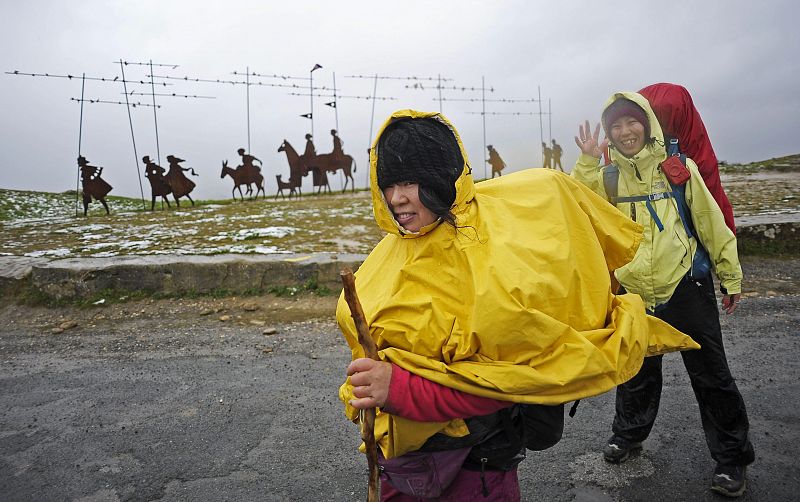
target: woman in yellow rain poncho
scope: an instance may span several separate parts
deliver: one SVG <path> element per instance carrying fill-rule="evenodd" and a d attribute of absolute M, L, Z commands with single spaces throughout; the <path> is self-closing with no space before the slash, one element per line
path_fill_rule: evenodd
<path fill-rule="evenodd" d="M 632 260 L 641 238 L 641 227 L 567 175 L 548 170 L 528 170 L 474 185 L 464 148 L 454 127 L 440 114 L 404 110 L 394 113 L 380 131 L 371 150 L 371 188 L 375 219 L 388 234 L 375 248 L 356 273 L 356 287 L 382 362 L 365 359 L 345 300 L 340 299 L 336 317 L 354 356 L 340 394 L 348 418 L 356 420 L 360 408 L 379 406 L 375 432 L 384 468 L 382 480 L 382 500 L 438 496 L 440 500 L 467 500 L 481 493 L 483 500 L 518 500 L 516 468 L 526 449 L 545 449 L 560 440 L 564 403 L 605 392 L 636 374 L 645 356 L 698 347 L 691 339 L 647 314 L 639 296 L 612 294 L 609 272 Z M 407 458 L 433 473 L 424 483 L 412 478 Z"/>

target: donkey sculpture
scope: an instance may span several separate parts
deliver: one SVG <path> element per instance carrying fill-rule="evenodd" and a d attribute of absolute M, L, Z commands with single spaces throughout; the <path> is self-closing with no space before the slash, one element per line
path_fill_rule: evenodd
<path fill-rule="evenodd" d="M 250 188 L 250 184 L 255 184 L 257 188 L 255 195 L 256 200 L 259 193 L 262 193 L 264 198 L 266 198 L 264 187 L 264 177 L 259 173 L 252 174 L 236 169 L 230 168 L 226 159 L 222 164 L 222 170 L 220 178 L 224 178 L 226 175 L 231 177 L 235 183 L 232 192 L 232 196 L 235 200 L 235 191 L 238 189 L 241 199 L 245 200 L 240 187 L 245 184 L 248 188 L 247 194 L 252 194 L 252 188 Z"/>

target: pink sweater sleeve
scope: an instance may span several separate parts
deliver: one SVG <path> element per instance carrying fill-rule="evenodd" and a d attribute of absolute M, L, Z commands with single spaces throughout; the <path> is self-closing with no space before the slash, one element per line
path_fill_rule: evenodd
<path fill-rule="evenodd" d="M 467 418 L 489 414 L 512 405 L 513 403 L 473 395 L 446 387 L 411 373 L 392 363 L 392 373 L 388 396 L 382 411 L 413 420 L 428 422 L 448 421 L 457 418 Z"/>

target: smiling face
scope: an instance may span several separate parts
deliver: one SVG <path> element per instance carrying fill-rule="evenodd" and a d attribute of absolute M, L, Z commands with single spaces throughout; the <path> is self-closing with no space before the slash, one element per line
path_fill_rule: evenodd
<path fill-rule="evenodd" d="M 639 153 L 645 147 L 645 126 L 638 120 L 630 116 L 625 115 L 617 119 L 610 125 L 609 130 L 610 138 L 615 148 L 627 157 L 631 157 Z"/>
<path fill-rule="evenodd" d="M 396 221 L 406 230 L 412 232 L 419 232 L 421 228 L 433 223 L 438 219 L 436 215 L 425 206 L 421 201 L 419 197 L 419 184 L 411 182 L 399 182 L 383 188 L 383 193 L 386 201 Z"/>

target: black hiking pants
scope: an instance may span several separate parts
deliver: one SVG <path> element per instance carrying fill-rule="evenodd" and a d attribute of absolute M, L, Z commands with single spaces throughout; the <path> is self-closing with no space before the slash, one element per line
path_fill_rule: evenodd
<path fill-rule="evenodd" d="M 690 336 L 701 345 L 701 349 L 680 352 L 699 406 L 703 429 L 712 457 L 719 463 L 729 465 L 747 465 L 754 461 L 754 452 L 748 436 L 749 424 L 743 399 L 729 370 L 724 349 L 713 282 L 710 275 L 703 280 L 684 279 L 664 308 L 657 311 L 654 315 Z M 612 427 L 613 435 L 629 441 L 643 441 L 648 437 L 657 415 L 662 387 L 662 356 L 646 357 L 642 368 L 633 379 L 617 387 L 616 400 L 616 413 Z"/>

